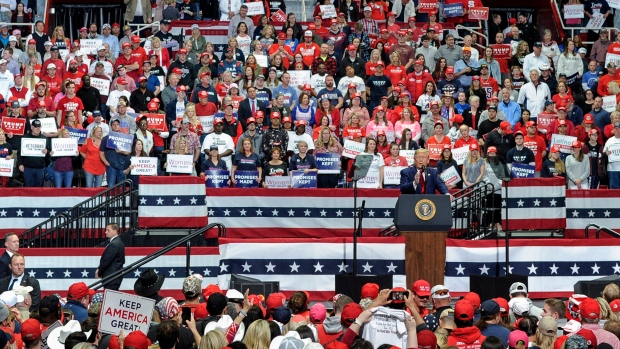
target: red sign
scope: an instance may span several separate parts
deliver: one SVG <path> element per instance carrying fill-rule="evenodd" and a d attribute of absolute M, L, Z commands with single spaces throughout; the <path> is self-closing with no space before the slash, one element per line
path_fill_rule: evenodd
<path fill-rule="evenodd" d="M 419 12 L 423 12 L 427 13 L 436 12 L 437 10 L 437 1 L 435 0 L 420 0 L 419 3 Z"/>
<path fill-rule="evenodd" d="M 2 129 L 7 133 L 13 133 L 14 135 L 18 135 L 22 136 L 25 132 L 25 127 L 26 119 L 6 117 L 2 117 Z"/>
<path fill-rule="evenodd" d="M 487 7 L 470 7 L 469 10 L 469 19 L 476 20 L 488 20 L 489 12 L 489 8 Z"/>
<path fill-rule="evenodd" d="M 285 23 L 286 21 L 286 13 L 279 9 L 278 11 L 272 14 L 271 19 L 272 20 L 275 22 L 280 23 Z"/>
<path fill-rule="evenodd" d="M 440 160 L 441 158 L 441 154 L 443 150 L 444 144 L 427 144 L 427 150 L 428 150 L 430 154 L 429 158 L 432 160 Z"/>
<path fill-rule="evenodd" d="M 179 130 L 180 129 L 182 124 L 183 116 L 181 115 L 182 116 L 177 116 L 176 119 L 176 126 Z"/>
<path fill-rule="evenodd" d="M 557 114 L 538 114 L 537 119 L 537 127 L 540 132 L 545 132 L 543 133 L 551 132 L 550 127 L 550 125 L 552 121 L 557 119 Z"/>
<path fill-rule="evenodd" d="M 163 114 L 144 114 L 144 116 L 146 116 L 148 120 L 148 129 L 155 129 L 161 131 L 165 131 L 165 115 Z"/>
<path fill-rule="evenodd" d="M 492 44 L 494 45 L 489 45 L 492 47 L 495 60 L 496 59 L 510 59 L 511 57 L 511 45 L 507 44 Z"/>

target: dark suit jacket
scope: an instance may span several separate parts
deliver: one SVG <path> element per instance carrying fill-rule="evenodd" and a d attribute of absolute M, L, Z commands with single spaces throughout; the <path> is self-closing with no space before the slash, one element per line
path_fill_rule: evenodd
<path fill-rule="evenodd" d="M 20 286 L 30 286 L 34 289 L 30 293 L 32 301 L 31 305 L 29 309 L 31 311 L 38 310 L 41 300 L 41 292 L 39 283 L 37 279 L 29 276 L 29 275 L 25 270 Z M 0 279 L 0 293 L 8 290 L 13 277 L 11 272 L 8 276 Z"/>
<path fill-rule="evenodd" d="M 125 247 L 119 235 L 109 242 L 101 257 L 98 272 L 99 276 L 103 278 L 114 273 L 115 272 L 122 269 L 125 262 Z M 104 284 L 105 289 L 106 288 L 118 290 L 123 278 L 121 277 Z"/>
<path fill-rule="evenodd" d="M 414 182 L 415 176 L 418 170 L 416 167 L 410 167 L 405 169 L 401 170 L 400 189 L 402 194 L 421 194 L 421 186 L 414 187 Z M 439 176 L 437 170 L 434 168 L 427 168 L 426 171 L 427 175 L 425 179 L 426 194 L 434 194 L 437 190 L 442 194 L 448 194 L 449 190 Z"/>
<path fill-rule="evenodd" d="M 0 278 L 3 278 L 11 275 L 11 271 L 9 267 L 11 258 L 6 250 L 5 250 L 3 254 L 0 257 Z"/>
<path fill-rule="evenodd" d="M 249 99 L 246 98 L 239 103 L 238 114 L 238 120 L 241 121 L 244 133 L 247 128 L 247 119 L 252 117 L 251 107 L 250 104 Z M 264 114 L 266 120 L 268 117 L 266 110 L 266 106 L 264 102 L 255 99 L 256 105 L 256 111 L 261 110 Z"/>

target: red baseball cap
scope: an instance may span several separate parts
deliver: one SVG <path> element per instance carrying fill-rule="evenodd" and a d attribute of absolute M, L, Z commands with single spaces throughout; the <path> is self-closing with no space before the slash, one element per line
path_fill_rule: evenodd
<path fill-rule="evenodd" d="M 454 72 L 454 68 L 453 66 L 449 66 L 447 67 L 446 68 L 446 74 L 453 74 Z"/>
<path fill-rule="evenodd" d="M 528 127 L 536 126 L 536 122 L 535 122 L 531 120 L 527 122 L 526 125 Z"/>
<path fill-rule="evenodd" d="M 281 116 L 279 112 L 272 112 L 270 116 L 270 119 L 281 118 Z"/>
<path fill-rule="evenodd" d="M 200 98 L 207 98 L 208 96 L 208 92 L 203 90 L 203 91 L 198 92 L 199 99 Z"/>
<path fill-rule="evenodd" d="M 365 284 L 364 284 L 361 290 L 361 298 L 369 298 L 374 299 L 378 297 L 379 291 L 380 288 L 378 284 L 374 283 L 367 283 Z"/>
<path fill-rule="evenodd" d="M 473 319 L 474 315 L 474 307 L 471 302 L 465 299 L 460 299 L 462 300 L 457 301 L 455 305 L 454 312 L 455 319 L 464 320 L 464 321 L 471 320 Z"/>
<path fill-rule="evenodd" d="M 576 140 L 572 142 L 571 145 L 574 148 L 581 148 L 582 144 L 580 141 Z M 586 314 L 588 314 L 591 310 L 595 309 L 593 307 L 591 308 L 586 308 Z M 597 301 L 598 311 L 600 315 L 600 304 L 599 306 Z M 583 305 L 583 302 L 580 306 L 580 310 L 581 309 L 581 305 Z M 584 316 L 583 313 L 582 316 Z M 587 319 L 587 316 L 586 317 Z"/>
<path fill-rule="evenodd" d="M 37 338 L 41 337 L 42 331 L 42 327 L 41 323 L 37 320 L 33 318 L 30 318 L 21 323 L 21 333 L 22 340 L 27 341 L 32 341 Z"/>
<path fill-rule="evenodd" d="M 176 90 L 176 92 L 187 91 L 187 87 L 184 85 L 179 85 Z"/>
<path fill-rule="evenodd" d="M 46 107 L 46 105 L 45 101 L 41 100 L 39 101 L 38 102 L 37 107 Z"/>
<path fill-rule="evenodd" d="M 131 44 L 128 42 L 126 42 L 122 44 L 122 47 L 123 49 L 127 47 L 131 47 Z"/>
<path fill-rule="evenodd" d="M 179 68 L 175 68 L 171 71 L 173 72 L 171 73 L 178 74 L 182 75 L 183 73 L 181 69 Z"/>
<path fill-rule="evenodd" d="M 140 43 L 140 37 L 135 35 L 131 37 L 131 42 L 134 43 Z"/>
<path fill-rule="evenodd" d="M 138 330 L 132 332 L 127 335 L 124 341 L 124 346 L 133 347 L 137 349 L 147 349 L 152 343 L 143 332 Z"/>
<path fill-rule="evenodd" d="M 559 153 L 560 151 L 560 149 L 558 147 L 554 146 L 553 145 L 550 149 L 550 153 Z"/>
<path fill-rule="evenodd" d="M 188 51 L 186 49 L 182 48 L 178 50 L 178 54 L 188 54 Z"/>
<path fill-rule="evenodd" d="M 122 77 L 117 79 L 117 84 L 124 85 L 128 84 L 127 83 L 127 81 L 123 78 Z"/>
<path fill-rule="evenodd" d="M 425 280 L 422 279 L 415 281 L 412 286 L 413 293 L 414 292 L 419 296 L 430 296 L 430 283 Z"/>
<path fill-rule="evenodd" d="M 351 44 L 347 46 L 347 50 L 351 51 L 350 50 L 356 51 L 355 50 L 357 49 L 355 45 L 353 44 Z"/>
<path fill-rule="evenodd" d="M 67 297 L 71 299 L 80 299 L 86 296 L 87 295 L 91 296 L 95 294 L 95 290 L 89 289 L 87 285 L 83 282 L 79 282 L 71 285 L 69 288 Z"/>
<path fill-rule="evenodd" d="M 138 78 L 138 82 L 147 81 L 147 78 L 143 76 L 141 76 Z"/>
<path fill-rule="evenodd" d="M 211 76 L 211 72 L 210 71 L 206 71 L 200 74 L 200 79 L 201 79 L 206 76 L 210 76 L 209 77 Z"/>
<path fill-rule="evenodd" d="M 558 126 L 566 126 L 567 124 L 566 125 L 566 120 L 558 120 Z"/>
<path fill-rule="evenodd" d="M 288 117 L 285 117 L 282 119 L 282 123 L 292 123 L 292 119 L 291 118 L 287 116 Z M 273 120 L 273 117 L 272 118 Z"/>
<path fill-rule="evenodd" d="M 463 299 L 469 301 L 474 307 L 474 309 L 479 308 L 481 304 L 481 300 L 479 295 L 477 293 L 473 292 L 469 292 L 464 295 Z M 470 151 L 476 150 L 479 150 L 479 145 L 476 143 L 472 144 L 469 146 Z"/>
<path fill-rule="evenodd" d="M 279 293 L 273 293 L 269 295 L 266 301 L 266 305 L 269 310 L 272 309 L 279 308 L 277 307 L 283 306 L 286 299 L 285 295 L 283 293 L 277 292 Z"/>
<path fill-rule="evenodd" d="M 31 40 L 28 40 L 28 44 L 36 44 L 36 40 L 33 39 L 29 39 Z"/>
<path fill-rule="evenodd" d="M 158 104 L 152 101 L 150 102 L 149 102 L 147 106 L 148 108 L 148 110 L 157 110 L 158 108 Z"/>
<path fill-rule="evenodd" d="M 281 40 L 286 40 L 286 38 L 287 38 L 285 33 L 279 33 L 278 35 L 278 39 Z"/>
<path fill-rule="evenodd" d="M 592 114 L 588 113 L 589 114 L 584 115 L 584 122 L 586 123 L 593 124 L 594 122 L 594 116 Z"/>

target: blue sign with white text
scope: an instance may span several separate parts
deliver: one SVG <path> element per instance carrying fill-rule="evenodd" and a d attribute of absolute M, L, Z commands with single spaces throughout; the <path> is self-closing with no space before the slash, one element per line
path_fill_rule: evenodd
<path fill-rule="evenodd" d="M 258 188 L 259 181 L 260 179 L 258 175 L 258 171 L 236 171 L 234 174 L 234 178 L 236 181 L 235 188 Z"/>
<path fill-rule="evenodd" d="M 228 187 L 228 181 L 230 176 L 229 171 L 221 170 L 210 170 L 205 172 L 205 186 L 208 188 L 223 188 Z"/>
<path fill-rule="evenodd" d="M 292 179 L 292 188 L 317 188 L 317 172 L 309 172 L 305 174 L 303 170 L 297 171 L 291 171 Z"/>

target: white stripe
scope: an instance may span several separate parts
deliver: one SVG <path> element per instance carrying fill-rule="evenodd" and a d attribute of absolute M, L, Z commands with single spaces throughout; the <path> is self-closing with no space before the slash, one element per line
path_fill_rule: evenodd
<path fill-rule="evenodd" d="M 589 261 L 617 261 L 617 246 L 515 246 L 510 248 L 510 262 L 558 262 Z M 446 252 L 446 262 L 453 262 L 455 263 L 464 261 L 478 263 L 494 263 L 498 260 L 501 262 L 505 261 L 505 247 L 497 247 L 465 248 L 457 247 L 447 247 Z"/>
<path fill-rule="evenodd" d="M 209 207 L 239 208 L 256 207 L 260 207 L 264 211 L 270 208 L 304 209 L 309 208 L 352 208 L 354 201 L 352 197 L 296 197 L 292 196 L 272 197 L 250 196 L 245 197 L 239 196 L 222 197 L 218 196 L 207 196 L 207 203 Z M 366 200 L 366 212 L 370 209 L 388 208 L 393 209 L 396 203 L 397 198 L 386 197 L 380 198 L 374 198 L 359 197 L 357 201 L 359 206 L 363 200 Z"/>
<path fill-rule="evenodd" d="M 220 245 L 220 253 L 223 260 L 230 259 L 254 259 L 269 260 L 292 259 L 305 259 L 307 255 L 314 259 L 351 259 L 353 255 L 353 244 L 329 243 L 296 243 L 295 242 L 282 244 L 274 243 L 265 244 L 251 243 L 233 243 Z M 392 244 L 378 244 L 358 243 L 358 259 L 365 259 L 388 260 L 404 260 L 405 256 L 405 248 L 404 243 Z M 273 252 L 268 255 L 265 254 L 266 249 Z"/>
<path fill-rule="evenodd" d="M 567 210 L 572 209 L 582 209 L 586 207 L 596 209 L 609 208 L 613 208 L 618 206 L 618 198 L 603 198 L 593 197 L 591 198 L 566 198 L 566 204 Z M 586 201 L 588 204 L 587 206 L 583 206 Z"/>
<path fill-rule="evenodd" d="M 156 218 L 179 217 L 188 217 L 191 219 L 203 217 L 207 216 L 208 211 L 206 206 L 202 205 L 194 206 L 196 205 L 186 206 L 165 206 L 139 206 L 138 213 L 139 217 L 142 218 L 154 217 Z"/>
<path fill-rule="evenodd" d="M 509 208 L 509 219 L 541 219 L 546 220 L 560 218 L 564 218 L 566 213 L 565 207 L 528 207 L 526 208 Z M 502 208 L 502 213 L 504 213 L 505 208 Z M 509 227 L 512 231 L 513 227 Z"/>
<path fill-rule="evenodd" d="M 584 229 L 587 225 L 591 223 L 595 223 L 601 226 L 607 227 L 613 229 L 617 229 L 620 225 L 620 218 L 597 218 L 593 221 L 594 218 L 589 218 L 585 217 L 579 218 L 573 218 L 570 210 L 568 213 L 569 217 L 567 217 L 566 228 L 569 229 Z M 590 230 L 592 234 L 597 230 L 593 228 Z M 584 238 L 585 236 L 585 230 L 584 231 Z"/>
<path fill-rule="evenodd" d="M 280 290 L 295 290 L 318 291 L 333 291 L 335 288 L 335 275 L 296 275 L 293 273 L 287 276 L 270 274 L 260 275 L 260 274 L 250 276 L 263 281 L 279 281 Z M 218 276 L 219 286 L 223 289 L 228 289 L 230 284 L 230 274 L 227 274 Z M 407 288 L 405 275 L 393 275 L 393 287 L 399 286 Z"/>
<path fill-rule="evenodd" d="M 99 266 L 100 256 L 66 256 L 54 256 L 54 268 L 83 268 L 87 271 L 92 272 Z M 140 268 L 162 268 L 185 267 L 186 263 L 186 255 L 163 255 Z M 211 267 L 218 266 L 220 260 L 219 255 L 190 255 L 190 265 L 199 266 L 209 266 Z M 50 256 L 28 256 L 26 259 L 26 272 L 34 268 L 41 268 L 45 269 L 50 267 Z M 126 256 L 125 267 L 145 257 L 143 256 Z M 76 260 L 79 260 L 79 266 L 76 266 Z"/>
<path fill-rule="evenodd" d="M 182 196 L 205 196 L 205 186 L 200 184 L 170 184 L 160 185 L 144 184 L 139 186 L 139 196 L 162 196 L 166 195 L 171 196 L 177 195 Z"/>
<path fill-rule="evenodd" d="M 353 218 L 348 219 L 338 218 L 315 218 L 285 217 L 253 217 L 249 218 L 243 217 L 220 217 L 216 216 L 208 218 L 210 223 L 218 222 L 223 224 L 229 228 L 267 228 L 271 227 L 278 228 L 311 228 L 344 229 L 353 229 Z M 385 228 L 393 224 L 393 218 L 364 218 L 363 225 L 363 229 L 378 228 Z M 140 214 L 141 218 L 144 215 Z"/>
<path fill-rule="evenodd" d="M 43 196 L 43 197 L 12 197 L 3 197 L 3 207 L 8 208 L 36 208 L 40 210 L 47 209 L 47 208 L 51 209 L 59 207 L 65 207 L 70 208 L 92 198 L 88 196 L 84 197 L 79 196 L 75 197 L 70 196 L 48 197 Z"/>
<path fill-rule="evenodd" d="M 532 186 L 520 187 L 509 187 L 509 199 L 518 198 L 528 198 L 551 199 L 565 196 L 565 187 L 561 186 L 554 186 L 536 187 Z M 505 187 L 502 188 L 502 197 L 506 198 L 505 197 Z"/>

